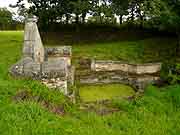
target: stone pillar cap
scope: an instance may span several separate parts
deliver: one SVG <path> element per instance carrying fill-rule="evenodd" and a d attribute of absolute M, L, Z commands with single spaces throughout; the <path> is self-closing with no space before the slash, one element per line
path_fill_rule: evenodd
<path fill-rule="evenodd" d="M 31 16 L 33 17 L 28 17 L 26 20 L 26 22 L 33 22 L 37 23 L 38 21 L 38 17 L 36 16 Z"/>

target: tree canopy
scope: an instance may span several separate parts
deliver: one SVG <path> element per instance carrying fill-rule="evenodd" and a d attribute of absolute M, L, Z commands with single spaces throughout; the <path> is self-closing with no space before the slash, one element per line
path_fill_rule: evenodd
<path fill-rule="evenodd" d="M 0 8 L 0 19 L 1 17 L 0 22 L 0 28 L 3 28 L 5 24 L 7 24 L 11 23 L 13 19 L 12 20 L 12 16 L 13 16 L 11 12 L 5 8 Z"/>
<path fill-rule="evenodd" d="M 180 0 L 28 0 L 31 6 L 28 10 L 24 7 L 23 0 L 19 0 L 14 7 L 19 7 L 20 14 L 24 16 L 31 13 L 39 17 L 39 24 L 48 25 L 54 23 L 60 23 L 65 24 L 74 23 L 79 24 L 88 22 L 88 21 L 99 23 L 114 23 L 115 18 L 119 17 L 118 22 L 121 24 L 125 22 L 137 24 L 142 27 L 146 24 L 150 25 L 150 27 L 161 29 L 170 29 L 175 31 L 179 34 L 180 20 Z M 87 18 L 91 18 L 90 20 Z"/>

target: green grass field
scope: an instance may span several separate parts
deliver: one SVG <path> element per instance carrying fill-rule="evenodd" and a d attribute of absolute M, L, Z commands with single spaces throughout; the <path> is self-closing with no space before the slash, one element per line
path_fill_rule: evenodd
<path fill-rule="evenodd" d="M 117 100 L 112 103 L 119 108 L 123 111 L 105 116 L 100 116 L 92 112 L 83 112 L 79 111 L 76 105 L 71 105 L 62 94 L 54 90 L 50 90 L 36 81 L 28 80 L 13 79 L 8 73 L 8 68 L 18 60 L 20 59 L 21 55 L 23 36 L 23 32 L 0 32 L 0 135 L 100 135 L 171 135 L 180 135 L 180 87 L 179 85 L 164 87 L 166 88 L 158 88 L 151 86 L 147 87 L 145 94 L 142 98 L 138 98 L 132 102 L 124 100 Z M 38 102 L 29 101 L 15 102 L 13 99 L 17 92 L 25 90 L 30 91 L 35 96 L 41 96 L 42 99 L 57 105 L 64 105 L 66 112 L 64 116 L 60 116 L 53 113 L 44 108 Z M 95 52 L 92 50 L 79 46 L 73 49 L 73 53 L 78 56 L 82 56 L 82 53 L 93 56 Z M 123 57 L 127 59 L 136 58 L 137 53 L 133 56 L 136 49 L 136 41 L 132 49 L 132 53 L 128 49 Z M 167 41 L 171 42 L 165 39 L 164 42 L 158 41 L 160 42 L 154 44 L 158 48 L 162 47 Z M 126 45 L 131 47 L 131 43 L 126 42 L 125 46 L 116 48 L 122 48 L 121 52 L 124 53 L 122 50 L 126 48 Z M 101 54 L 102 59 L 106 54 L 102 57 L 103 52 L 95 46 L 94 50 L 98 49 L 97 55 Z M 157 40 L 150 39 L 151 43 L 152 43 Z M 143 41 L 137 41 L 138 44 Z M 127 57 L 129 53 L 132 54 L 128 57 Z M 157 49 L 152 47 L 154 51 Z M 104 49 L 107 53 L 108 49 Z M 118 56 L 118 49 L 117 52 L 116 56 Z M 102 44 L 102 48 L 105 48 Z M 94 48 L 92 46 L 88 48 Z M 81 48 L 82 50 L 80 55 Z"/>

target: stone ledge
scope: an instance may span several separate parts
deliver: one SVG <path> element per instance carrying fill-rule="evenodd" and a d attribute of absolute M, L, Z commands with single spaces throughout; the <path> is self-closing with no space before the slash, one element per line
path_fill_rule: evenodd
<path fill-rule="evenodd" d="M 119 61 L 111 61 L 93 60 L 91 64 L 91 70 L 94 71 L 120 71 L 132 74 L 155 74 L 159 72 L 160 72 L 162 64 L 160 63 L 154 63 L 138 64 L 131 64 Z"/>
<path fill-rule="evenodd" d="M 116 75 L 112 76 L 103 76 L 99 75 L 98 77 L 94 76 L 88 76 L 80 78 L 80 83 L 83 84 L 91 85 L 94 84 L 106 84 L 117 83 L 129 85 L 133 87 L 136 91 L 140 91 L 145 89 L 148 84 L 158 81 L 161 78 L 157 76 L 143 76 L 139 77 L 125 76 Z"/>
<path fill-rule="evenodd" d="M 61 46 L 59 47 L 46 47 L 45 50 L 47 56 L 50 57 L 71 57 L 72 55 L 72 47 L 70 46 Z"/>

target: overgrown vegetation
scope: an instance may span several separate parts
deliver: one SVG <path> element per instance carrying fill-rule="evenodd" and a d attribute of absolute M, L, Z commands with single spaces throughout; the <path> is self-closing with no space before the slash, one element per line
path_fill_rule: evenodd
<path fill-rule="evenodd" d="M 83 134 L 92 135 L 118 135 L 116 134 L 123 135 L 125 134 L 130 135 L 178 135 L 180 134 L 180 86 L 178 85 L 169 86 L 164 88 L 157 88 L 153 86 L 148 87 L 143 97 L 136 97 L 134 101 L 122 100 L 116 100 L 112 103 L 122 111 L 106 116 L 100 116 L 92 112 L 82 112 L 77 109 L 75 105 L 71 105 L 65 97 L 59 92 L 54 90 L 50 90 L 38 82 L 30 80 L 15 79 L 8 75 L 8 68 L 20 58 L 22 46 L 23 32 L 0 32 L 0 128 L 0 134 L 3 135 L 33 135 L 42 135 L 46 134 L 53 135 L 85 135 Z M 33 96 L 41 96 L 42 99 L 57 105 L 65 105 L 65 114 L 63 117 L 50 112 L 40 104 L 34 101 L 28 100 L 30 101 L 15 102 L 12 98 L 19 92 L 25 90 L 30 91 Z M 157 45 L 164 44 L 164 42 L 159 41 Z"/>

